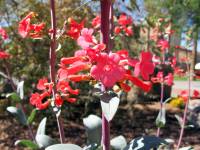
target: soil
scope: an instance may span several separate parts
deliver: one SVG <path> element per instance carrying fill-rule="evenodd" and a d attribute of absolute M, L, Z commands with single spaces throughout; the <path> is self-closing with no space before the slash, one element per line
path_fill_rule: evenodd
<path fill-rule="evenodd" d="M 111 123 L 111 138 L 120 135 L 126 136 L 127 142 L 136 137 L 144 135 L 155 135 L 157 130 L 155 124 L 155 120 L 158 113 L 159 107 L 159 103 L 156 102 L 151 104 L 134 104 L 132 109 L 132 113 L 128 112 L 128 109 L 126 105 L 120 107 L 116 115 Z M 29 134 L 27 128 L 19 124 L 11 115 L 5 112 L 0 115 L 0 150 L 23 150 L 23 148 L 14 146 L 14 142 L 19 139 L 29 139 Z M 80 111 L 73 116 L 67 118 L 63 117 L 65 134 L 66 139 L 66 143 L 74 143 L 83 147 L 86 142 L 86 138 L 85 131 L 82 121 L 81 109 L 76 108 Z M 165 127 L 161 129 L 161 138 L 174 139 L 176 144 L 179 136 L 180 127 L 177 121 L 174 116 L 174 114 L 182 114 L 182 110 L 175 108 L 170 107 L 172 106 L 167 105 L 167 122 Z M 200 130 L 192 128 L 194 129 L 186 129 L 184 133 L 184 137 L 183 139 L 182 146 L 193 146 L 196 150 L 200 150 Z M 59 136 L 57 131 L 57 127 L 55 119 L 53 116 L 49 116 L 47 126 L 47 134 L 56 139 L 59 140 Z M 37 128 L 38 122 L 35 122 L 32 127 L 34 134 Z M 38 114 L 36 121 L 43 115 Z M 100 110 L 96 110 L 97 114 L 100 115 Z"/>

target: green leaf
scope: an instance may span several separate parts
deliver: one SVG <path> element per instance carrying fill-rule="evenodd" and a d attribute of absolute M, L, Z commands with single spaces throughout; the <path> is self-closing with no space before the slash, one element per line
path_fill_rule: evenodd
<path fill-rule="evenodd" d="M 141 137 L 140 137 L 133 139 L 130 143 L 124 150 L 149 150 L 153 148 L 157 148 L 162 144 L 163 144 L 167 145 L 168 143 L 164 140 L 158 137 L 154 136 L 143 136 Z"/>
<path fill-rule="evenodd" d="M 46 135 L 41 135 L 43 134 L 39 135 L 36 135 L 36 141 L 40 148 L 45 148 L 49 146 L 57 143 L 56 140 L 55 140 L 52 138 Z"/>
<path fill-rule="evenodd" d="M 27 120 L 25 115 L 21 108 L 17 108 L 13 106 L 9 106 L 8 108 L 7 106 L 7 111 L 14 115 L 19 121 L 21 124 L 26 125 L 27 125 Z"/>
<path fill-rule="evenodd" d="M 24 81 L 20 81 L 17 86 L 17 92 L 20 96 L 21 99 L 25 98 L 24 97 Z"/>
<path fill-rule="evenodd" d="M 39 149 L 38 145 L 33 142 L 29 140 L 17 140 L 15 143 L 15 145 L 17 145 L 30 148 L 30 149 L 35 150 Z"/>
<path fill-rule="evenodd" d="M 77 145 L 71 144 L 57 144 L 50 146 L 45 149 L 46 150 L 84 150 L 82 148 Z"/>
<path fill-rule="evenodd" d="M 39 135 L 45 135 L 46 125 L 47 118 L 45 118 L 47 117 L 43 118 L 38 127 L 37 131 L 36 136 Z"/>
<path fill-rule="evenodd" d="M 120 100 L 115 94 L 111 92 L 112 93 L 103 93 L 100 97 L 101 101 L 101 105 L 102 111 L 104 115 L 107 120 L 107 121 L 111 121 L 116 113 L 119 105 Z"/>
<path fill-rule="evenodd" d="M 33 109 L 29 117 L 28 118 L 28 124 L 31 124 L 33 121 L 36 115 L 37 109 Z"/>
<path fill-rule="evenodd" d="M 10 93 L 6 95 L 6 98 L 9 98 L 14 101 L 18 102 L 22 101 L 21 100 L 17 93 L 13 92 L 14 93 Z"/>
<path fill-rule="evenodd" d="M 156 119 L 156 126 L 160 128 L 163 128 L 165 126 L 166 122 L 166 111 L 164 105 L 161 110 L 160 110 L 158 115 Z"/>

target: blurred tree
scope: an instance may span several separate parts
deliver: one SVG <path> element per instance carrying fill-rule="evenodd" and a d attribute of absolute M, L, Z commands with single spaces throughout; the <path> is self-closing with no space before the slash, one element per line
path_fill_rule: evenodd
<path fill-rule="evenodd" d="M 199 36 L 198 38 L 199 33 L 200 21 L 200 15 L 199 17 L 200 11 L 200 1 L 198 0 L 166 0 L 168 1 L 160 0 L 154 1 L 148 0 L 144 0 L 146 9 L 150 17 L 151 16 L 155 16 L 162 17 L 166 15 L 170 17 L 172 22 L 173 28 L 178 32 L 181 34 L 183 30 L 183 29 L 187 27 L 186 25 L 189 25 L 190 27 L 188 30 L 192 29 L 191 36 L 194 42 L 193 41 L 193 45 L 194 43 L 192 51 L 193 56 L 193 60 L 191 64 L 191 65 L 192 72 L 196 63 L 197 51 L 197 47 Z"/>
<path fill-rule="evenodd" d="M 35 12 L 39 15 L 35 18 L 37 18 L 39 22 L 45 22 L 47 29 L 50 29 L 50 9 L 48 0 L 0 0 L 0 26 L 4 26 L 8 32 L 9 36 L 9 40 L 1 47 L 13 55 L 9 61 L 11 74 L 17 78 L 21 80 L 22 79 L 26 81 L 25 84 L 30 88 L 31 83 L 37 83 L 37 80 L 42 77 L 48 75 L 48 69 L 49 41 L 49 35 L 45 36 L 42 40 L 22 39 L 18 33 L 18 25 L 19 21 L 27 15 L 31 11 Z M 85 20 L 90 20 L 91 17 L 93 17 L 93 13 L 88 5 L 83 5 L 82 0 L 59 0 L 56 4 L 56 12 L 57 20 L 58 26 L 57 24 L 58 29 L 63 29 L 64 22 L 70 17 L 74 18 L 75 20 L 79 21 L 85 18 Z M 58 52 L 58 57 L 57 61 L 59 61 L 59 58 L 65 56 L 72 55 L 74 50 L 78 49 L 74 41 L 67 37 L 61 38 L 58 41 L 62 47 Z M 85 21 L 85 25 L 91 22 Z M 1 65 L 0 69 L 5 69 Z"/>

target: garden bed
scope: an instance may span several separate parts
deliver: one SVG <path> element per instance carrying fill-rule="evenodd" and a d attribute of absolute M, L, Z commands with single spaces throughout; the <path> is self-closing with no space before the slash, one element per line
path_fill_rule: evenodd
<path fill-rule="evenodd" d="M 125 136 L 129 141 L 133 138 L 143 135 L 156 135 L 156 130 L 155 121 L 159 108 L 159 103 L 155 103 L 151 104 L 137 104 L 133 105 L 133 111 L 134 117 L 127 119 L 128 112 L 126 111 L 128 110 L 126 106 L 120 106 L 119 110 L 114 118 L 111 123 L 111 137 L 113 137 L 121 134 Z M 12 117 L 6 113 L 0 115 L 0 150 L 22 150 L 22 147 L 18 148 L 14 146 L 14 142 L 18 139 L 28 139 L 28 129 L 22 126 Z M 78 115 L 77 112 L 75 119 L 68 118 L 64 118 L 64 126 L 66 141 L 70 143 L 75 143 L 79 145 L 83 146 L 86 141 L 86 137 L 84 128 L 81 117 L 81 109 Z M 163 138 L 178 139 L 179 134 L 180 130 L 180 127 L 173 114 L 181 114 L 181 109 L 173 108 L 169 105 L 167 105 L 167 120 L 166 127 L 161 130 L 161 137 Z M 195 129 L 186 129 L 184 134 L 183 143 L 182 145 L 189 146 L 189 145 L 193 146 L 196 150 L 200 149 L 200 143 L 199 145 L 200 137 L 199 130 Z M 48 117 L 47 128 L 47 134 L 59 140 L 59 136 L 57 131 L 57 127 L 55 119 L 52 115 L 51 117 Z M 33 125 L 34 133 L 36 131 L 37 123 Z M 39 119 L 35 120 L 39 122 Z M 40 115 L 37 116 L 40 118 Z"/>

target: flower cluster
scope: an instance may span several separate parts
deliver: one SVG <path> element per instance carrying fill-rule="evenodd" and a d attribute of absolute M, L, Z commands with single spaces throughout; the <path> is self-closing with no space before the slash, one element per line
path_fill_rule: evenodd
<path fill-rule="evenodd" d="M 60 81 L 65 80 L 69 80 L 78 82 L 84 80 L 93 80 L 100 81 L 104 86 L 108 88 L 112 88 L 116 84 L 126 91 L 131 88 L 127 85 L 125 81 L 128 80 L 134 84 L 140 87 L 146 91 L 150 90 L 151 86 L 150 84 L 141 80 L 137 78 L 140 74 L 144 80 L 149 80 L 149 75 L 153 73 L 154 69 L 154 65 L 152 62 L 152 54 L 149 52 L 141 52 L 141 56 L 140 60 L 133 59 L 129 57 L 127 50 L 121 50 L 115 53 L 112 52 L 108 53 L 105 52 L 105 46 L 103 43 L 99 43 L 93 34 L 94 30 L 93 29 L 83 28 L 80 35 L 77 40 L 77 44 L 82 48 L 82 50 L 76 51 L 74 56 L 69 58 L 62 58 L 60 62 L 60 68 L 58 71 L 58 76 Z M 131 71 L 130 67 L 131 68 L 136 70 L 135 71 Z M 89 72 L 85 74 L 85 71 Z"/>
<path fill-rule="evenodd" d="M 69 30 L 67 30 L 67 35 L 73 39 L 76 40 L 80 35 L 80 31 L 83 29 L 84 25 L 84 20 L 80 22 L 82 23 L 77 23 L 74 19 L 70 18 L 68 19 L 69 25 Z"/>
<path fill-rule="evenodd" d="M 10 54 L 2 50 L 0 50 L 0 59 L 6 59 L 10 57 Z"/>
<path fill-rule="evenodd" d="M 30 12 L 26 17 L 21 20 L 18 27 L 18 31 L 19 33 L 23 38 L 30 37 L 34 39 L 40 39 L 42 37 L 42 33 L 45 27 L 45 23 L 33 24 L 32 21 L 36 16 L 37 14 L 33 12 Z"/>
<path fill-rule="evenodd" d="M 51 102 L 52 102 L 58 107 L 61 107 L 64 101 L 65 100 L 71 103 L 75 102 L 76 100 L 76 98 L 74 98 L 70 97 L 70 94 L 72 94 L 76 95 L 80 92 L 77 90 L 73 90 L 67 81 L 59 81 L 56 85 L 57 92 L 55 93 L 55 97 L 53 102 L 52 100 L 52 89 L 55 88 L 54 85 L 54 83 L 49 83 L 47 79 L 48 78 L 44 78 L 39 80 L 37 85 L 37 89 L 41 91 L 43 93 L 39 93 L 37 92 L 32 94 L 30 98 L 30 103 L 38 109 L 40 110 L 45 109 L 48 107 Z"/>
<path fill-rule="evenodd" d="M 6 30 L 1 27 L 0 28 L 0 38 L 1 36 L 0 40 L 0 44 L 1 44 L 1 38 L 3 40 L 7 40 L 8 39 L 8 35 L 6 31 Z M 10 54 L 1 49 L 0 50 L 0 59 L 6 59 L 10 57 Z M 2 40 L 2 42 L 3 42 L 3 41 Z M 0 46 L 1 46 L 2 45 L 0 45 Z"/>
<path fill-rule="evenodd" d="M 4 30 L 1 26 L 0 28 L 0 34 L 2 39 L 4 40 L 8 39 L 8 36 L 5 30 L 5 28 Z"/>
<path fill-rule="evenodd" d="M 153 56 L 152 56 L 151 52 L 142 51 L 139 59 L 134 59 L 130 57 L 128 51 L 124 49 L 116 52 L 111 52 L 107 53 L 106 50 L 107 49 L 104 43 L 100 43 L 94 35 L 95 35 L 94 31 L 98 32 L 100 25 L 100 18 L 98 15 L 92 22 L 92 28 L 84 28 L 84 20 L 79 23 L 72 19 L 73 18 L 68 19 L 69 27 L 66 34 L 77 42 L 78 46 L 80 46 L 81 50 L 76 51 L 73 57 L 64 57 L 60 60 L 56 83 L 49 83 L 46 78 L 40 79 L 37 85 L 38 90 L 42 91 L 42 94 L 36 93 L 32 94 L 30 99 L 30 103 L 35 106 L 39 109 L 43 109 L 47 108 L 52 100 L 52 90 L 55 91 L 53 101 L 57 107 L 61 107 L 64 101 L 65 100 L 69 102 L 74 102 L 77 100 L 70 95 L 76 95 L 80 92 L 71 88 L 70 84 L 71 82 L 90 81 L 94 80 L 100 82 L 107 88 L 112 88 L 116 85 L 123 90 L 127 92 L 131 89 L 127 81 L 129 81 L 142 89 L 147 92 L 151 89 L 150 75 L 154 73 L 154 64 L 152 61 Z M 23 37 L 32 36 L 32 32 L 39 35 L 40 32 L 30 29 L 31 25 L 30 20 L 33 17 L 34 13 L 31 13 L 23 19 L 20 23 L 20 33 Z M 124 32 L 128 36 L 132 35 L 132 29 L 131 27 L 132 21 L 131 17 L 127 16 L 124 14 L 119 17 L 118 22 L 120 30 Z M 98 30 L 92 29 L 94 28 Z M 139 79 L 142 78 L 143 80 Z"/>
<path fill-rule="evenodd" d="M 163 83 L 169 86 L 172 86 L 173 84 L 173 82 L 174 78 L 172 73 L 168 73 L 168 75 L 166 76 L 164 76 L 163 72 L 158 72 L 156 76 L 157 77 L 152 77 L 151 79 L 153 83 Z"/>
<path fill-rule="evenodd" d="M 114 28 L 114 33 L 117 34 L 117 35 L 121 33 L 125 33 L 126 36 L 132 36 L 133 34 L 132 26 L 133 22 L 132 18 L 131 17 L 126 15 L 127 14 L 121 14 L 119 17 L 118 22 L 117 20 L 118 25 Z"/>

